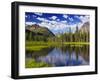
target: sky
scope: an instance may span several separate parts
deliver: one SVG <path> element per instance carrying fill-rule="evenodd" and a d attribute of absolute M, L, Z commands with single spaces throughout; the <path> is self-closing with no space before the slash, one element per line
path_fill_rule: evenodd
<path fill-rule="evenodd" d="M 25 24 L 28 25 L 32 25 L 36 24 L 42 27 L 46 27 L 50 30 L 55 34 L 69 32 L 69 28 L 71 28 L 71 31 L 74 32 L 76 31 L 76 27 L 77 25 L 80 29 L 81 27 L 85 22 L 89 22 L 90 16 L 89 15 L 85 15 L 81 14 L 82 15 L 78 14 L 65 14 L 51 13 L 46 13 L 32 12 L 25 12 Z"/>

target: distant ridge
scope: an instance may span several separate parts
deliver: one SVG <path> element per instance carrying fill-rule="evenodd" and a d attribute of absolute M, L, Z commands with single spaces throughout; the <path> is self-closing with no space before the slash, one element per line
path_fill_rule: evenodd
<path fill-rule="evenodd" d="M 33 24 L 35 25 L 27 25 L 25 28 L 26 33 L 27 35 L 27 39 L 29 35 L 30 37 L 30 33 L 32 38 L 33 38 L 37 36 L 38 37 L 42 37 L 49 38 L 47 37 L 52 37 L 56 36 L 52 33 L 54 32 L 51 32 L 48 28 L 39 26 L 40 25 Z"/>

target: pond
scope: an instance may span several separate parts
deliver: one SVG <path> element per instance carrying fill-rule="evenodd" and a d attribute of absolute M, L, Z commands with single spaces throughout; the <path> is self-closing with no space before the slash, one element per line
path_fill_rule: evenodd
<path fill-rule="evenodd" d="M 27 65 L 24 67 L 28 68 L 32 68 L 45 67 L 54 67 L 69 66 L 76 66 L 85 65 L 89 65 L 89 45 L 76 46 L 72 45 L 66 45 L 68 46 L 58 47 L 50 47 L 42 49 L 38 51 L 26 51 L 25 59 L 26 61 L 25 65 Z"/>

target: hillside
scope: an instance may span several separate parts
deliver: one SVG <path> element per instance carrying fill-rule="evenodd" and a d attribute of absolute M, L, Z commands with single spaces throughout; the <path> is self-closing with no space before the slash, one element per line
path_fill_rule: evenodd
<path fill-rule="evenodd" d="M 42 39 L 46 39 L 46 38 L 55 36 L 49 29 L 45 27 L 41 27 L 38 25 L 33 25 L 29 26 L 26 26 L 25 30 L 26 32 L 26 40 L 33 39 L 33 40 L 36 39 L 40 39 L 38 38 Z"/>
<path fill-rule="evenodd" d="M 90 24 L 91 23 L 87 22 L 83 24 L 80 30 L 80 32 L 84 32 L 88 33 L 89 32 Z"/>

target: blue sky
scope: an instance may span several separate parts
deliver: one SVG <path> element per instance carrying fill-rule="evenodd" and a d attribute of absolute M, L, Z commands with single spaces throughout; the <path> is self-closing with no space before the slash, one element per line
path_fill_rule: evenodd
<path fill-rule="evenodd" d="M 72 32 L 74 32 L 76 28 L 77 25 L 79 28 L 86 22 L 89 22 L 89 15 L 85 15 L 71 14 L 61 14 L 49 13 L 45 13 L 31 12 L 26 12 L 25 15 L 25 23 L 26 25 L 30 25 L 37 24 L 42 27 L 46 27 L 50 30 L 55 34 L 60 33 L 64 33 L 69 31 L 69 26 L 72 30 Z"/>

